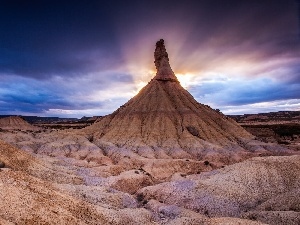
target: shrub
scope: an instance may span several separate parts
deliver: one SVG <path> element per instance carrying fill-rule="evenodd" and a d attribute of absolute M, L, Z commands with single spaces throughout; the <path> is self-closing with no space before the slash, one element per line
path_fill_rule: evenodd
<path fill-rule="evenodd" d="M 142 193 L 140 193 L 138 194 L 137 195 L 137 201 L 141 202 L 142 200 L 143 202 L 144 196 Z"/>
<path fill-rule="evenodd" d="M 148 203 L 148 200 L 144 200 L 143 202 L 143 206 L 144 205 Z"/>
<path fill-rule="evenodd" d="M 4 168 L 5 167 L 5 163 L 1 161 L 0 162 L 0 168 Z"/>

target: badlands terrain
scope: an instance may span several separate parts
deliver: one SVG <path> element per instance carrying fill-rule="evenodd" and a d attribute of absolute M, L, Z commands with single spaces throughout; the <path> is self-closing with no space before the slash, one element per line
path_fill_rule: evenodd
<path fill-rule="evenodd" d="M 277 143 L 283 145 L 288 148 L 298 151 L 300 150 L 300 111 L 282 111 L 280 112 L 265 113 L 255 114 L 251 114 L 236 116 L 230 116 L 234 119 L 243 127 L 249 132 L 256 136 L 260 140 L 264 142 L 270 142 Z"/>
<path fill-rule="evenodd" d="M 188 225 L 205 224 L 300 224 L 300 160 L 299 149 L 282 144 L 275 139 L 271 141 L 256 134 L 248 123 L 240 126 L 238 118 L 231 118 L 212 108 L 197 102 L 180 84 L 171 68 L 163 39 L 156 43 L 154 55 L 157 74 L 137 95 L 111 114 L 90 122 L 91 125 L 66 129 L 42 125 L 35 126 L 18 117 L 5 117 L 0 119 L 0 224 L 184 224 Z"/>

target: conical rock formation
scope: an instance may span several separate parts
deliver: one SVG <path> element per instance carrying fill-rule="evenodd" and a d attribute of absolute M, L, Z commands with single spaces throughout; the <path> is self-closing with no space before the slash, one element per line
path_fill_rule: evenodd
<path fill-rule="evenodd" d="M 5 117 L 0 119 L 0 128 L 6 130 L 18 130 L 16 129 L 23 130 L 37 130 L 41 129 L 30 124 L 26 121 L 20 117 L 18 116 L 11 116 L 9 117 Z"/>
<path fill-rule="evenodd" d="M 156 73 L 155 79 L 161 81 L 173 81 L 178 82 L 177 78 L 174 73 L 169 63 L 168 53 L 167 52 L 164 44 L 164 40 L 162 39 L 156 43 L 156 48 L 154 54 L 155 61 L 154 61 L 157 71 L 157 75 Z"/>
<path fill-rule="evenodd" d="M 180 84 L 170 66 L 168 55 L 165 48 L 163 39 L 156 43 L 155 58 L 155 65 L 157 69 L 157 74 L 138 94 L 113 113 L 107 116 L 101 118 L 93 125 L 85 129 L 86 134 L 93 136 L 94 142 L 103 147 L 105 144 L 114 145 L 115 147 L 128 149 L 146 158 L 188 158 L 217 161 L 220 160 L 226 163 L 239 161 L 244 158 L 254 154 L 268 151 L 261 147 L 261 143 L 254 141 L 254 137 L 245 130 L 234 121 L 221 113 L 205 105 L 198 103 L 189 92 L 184 89 Z M 272 146 L 267 146 L 267 148 L 272 148 Z"/>

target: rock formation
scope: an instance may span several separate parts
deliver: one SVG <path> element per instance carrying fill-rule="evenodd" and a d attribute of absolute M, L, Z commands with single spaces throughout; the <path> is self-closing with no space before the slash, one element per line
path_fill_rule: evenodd
<path fill-rule="evenodd" d="M 101 118 L 93 125 L 85 129 L 86 134 L 90 136 L 98 146 L 113 145 L 118 148 L 129 149 L 141 156 L 148 158 L 184 158 L 214 161 L 221 161 L 222 163 L 235 162 L 255 154 L 262 153 L 267 154 L 272 146 L 263 147 L 265 144 L 255 141 L 253 136 L 231 119 L 206 105 L 198 103 L 189 92 L 184 89 L 180 84 L 170 66 L 169 59 L 163 40 L 162 39 L 156 43 L 156 47 L 154 55 L 155 59 L 154 63 L 157 69 L 156 75 L 138 94 L 110 115 Z"/>
<path fill-rule="evenodd" d="M 169 81 L 178 82 L 177 78 L 171 68 L 169 62 L 168 54 L 165 47 L 163 39 L 159 39 L 161 40 L 156 43 L 156 48 L 154 54 L 155 61 L 154 61 L 157 71 L 157 75 L 156 73 L 155 79 L 161 81 Z"/>
<path fill-rule="evenodd" d="M 180 84 L 171 68 L 163 39 L 156 43 L 155 58 L 156 76 L 133 98 L 110 115 L 99 118 L 96 123 L 82 130 L 69 129 L 63 130 L 46 129 L 39 132 L 23 132 L 33 127 L 20 118 L 6 118 L 0 121 L 4 130 L 0 131 L 0 224 L 121 224 L 202 225 L 234 224 L 257 225 L 265 223 L 272 224 L 299 224 L 300 156 L 266 156 L 273 155 L 288 154 L 287 150 L 275 144 L 259 142 L 250 134 L 231 119 L 205 105 L 198 103 Z"/>
<path fill-rule="evenodd" d="M 30 130 L 32 131 L 37 130 L 41 129 L 30 124 L 20 117 L 18 116 L 11 116 L 9 117 L 5 117 L 0 119 L 0 128 L 4 130 Z"/>

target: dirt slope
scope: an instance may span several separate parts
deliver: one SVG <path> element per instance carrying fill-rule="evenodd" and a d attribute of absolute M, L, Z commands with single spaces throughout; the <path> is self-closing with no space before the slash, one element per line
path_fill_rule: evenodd
<path fill-rule="evenodd" d="M 41 129 L 30 124 L 20 117 L 16 116 L 11 116 L 9 117 L 5 117 L 0 119 L 0 128 L 4 130 L 28 130 L 35 131 Z"/>

